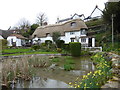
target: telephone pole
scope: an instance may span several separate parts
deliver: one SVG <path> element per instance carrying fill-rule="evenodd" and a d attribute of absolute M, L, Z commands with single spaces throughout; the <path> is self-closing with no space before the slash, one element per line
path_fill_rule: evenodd
<path fill-rule="evenodd" d="M 114 14 L 112 14 L 112 48 L 114 45 L 114 25 L 113 27 L 114 19 Z"/>

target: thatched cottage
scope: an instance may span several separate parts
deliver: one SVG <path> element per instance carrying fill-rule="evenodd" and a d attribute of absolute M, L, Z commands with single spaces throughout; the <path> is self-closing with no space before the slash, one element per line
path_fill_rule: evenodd
<path fill-rule="evenodd" d="M 33 44 L 35 44 L 37 40 L 41 42 L 42 43 L 46 41 L 44 40 L 52 40 L 53 42 L 52 37 L 52 33 L 55 32 L 60 32 L 61 34 L 61 35 L 60 39 L 65 41 L 65 43 L 74 42 L 79 42 L 77 41 L 81 42 L 82 46 L 90 46 L 94 47 L 95 45 L 95 38 L 93 37 L 87 36 L 87 29 L 88 29 L 86 25 L 83 20 L 79 19 L 71 19 L 64 22 L 60 23 L 57 23 L 53 25 L 49 25 L 38 27 L 32 35 L 33 39 Z"/>

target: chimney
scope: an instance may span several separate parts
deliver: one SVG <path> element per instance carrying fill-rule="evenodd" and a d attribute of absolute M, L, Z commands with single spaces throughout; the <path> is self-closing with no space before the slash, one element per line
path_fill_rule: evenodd
<path fill-rule="evenodd" d="M 59 23 L 59 16 L 57 19 L 57 23 Z"/>

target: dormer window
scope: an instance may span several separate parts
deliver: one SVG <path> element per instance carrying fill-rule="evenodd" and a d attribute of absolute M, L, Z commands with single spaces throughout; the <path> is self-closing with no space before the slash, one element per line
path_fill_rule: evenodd
<path fill-rule="evenodd" d="M 81 30 L 81 35 L 86 35 L 86 31 L 85 30 Z"/>
<path fill-rule="evenodd" d="M 50 37 L 50 33 L 46 33 L 46 37 Z"/>
<path fill-rule="evenodd" d="M 38 36 L 36 35 L 34 35 L 34 38 Z"/>
<path fill-rule="evenodd" d="M 72 22 L 71 25 L 72 29 L 74 27 L 76 27 L 76 22 Z"/>

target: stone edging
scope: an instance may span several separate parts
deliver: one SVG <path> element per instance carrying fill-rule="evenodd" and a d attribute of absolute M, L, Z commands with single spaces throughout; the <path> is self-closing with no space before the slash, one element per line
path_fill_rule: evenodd
<path fill-rule="evenodd" d="M 112 60 L 112 72 L 114 76 L 113 77 L 111 80 L 107 81 L 107 83 L 100 88 L 120 88 L 120 55 L 119 55 L 109 52 L 108 55 L 112 57 L 111 62 Z"/>

